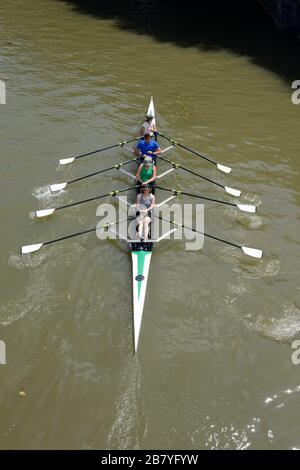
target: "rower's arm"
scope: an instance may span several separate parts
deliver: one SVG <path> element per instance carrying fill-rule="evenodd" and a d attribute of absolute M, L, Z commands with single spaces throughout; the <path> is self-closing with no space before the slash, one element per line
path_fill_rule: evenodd
<path fill-rule="evenodd" d="M 155 196 L 153 195 L 152 203 L 151 206 L 146 210 L 149 212 L 150 212 L 154 209 L 156 204 L 155 201 Z"/>
<path fill-rule="evenodd" d="M 152 182 L 156 179 L 157 173 L 156 167 L 157 166 L 153 165 L 153 170 L 152 177 L 148 180 L 146 181 L 148 182 L 144 182 L 148 184 Z"/>
<path fill-rule="evenodd" d="M 134 151 L 135 155 L 140 156 L 141 156 L 141 151 L 138 146 L 140 144 L 136 144 L 138 145 L 134 148 Z"/>
<path fill-rule="evenodd" d="M 138 194 L 136 200 L 136 210 L 140 210 L 140 200 L 141 196 L 142 195 Z"/>
<path fill-rule="evenodd" d="M 141 179 L 140 178 L 140 174 L 143 166 L 144 165 L 140 164 L 137 171 L 136 176 L 137 181 L 141 182 L 142 183 Z"/>
<path fill-rule="evenodd" d="M 152 119 L 151 124 L 151 126 L 150 127 L 153 132 L 156 132 L 157 130 L 155 123 L 154 124 L 155 119 Z"/>
<path fill-rule="evenodd" d="M 156 149 L 153 153 L 152 151 L 153 155 L 157 155 L 161 153 L 161 150 L 159 146 L 157 149 L 157 151 Z"/>

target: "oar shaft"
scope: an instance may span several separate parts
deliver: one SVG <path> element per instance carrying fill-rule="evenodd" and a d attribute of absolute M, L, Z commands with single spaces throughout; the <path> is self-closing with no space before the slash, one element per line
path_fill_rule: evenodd
<path fill-rule="evenodd" d="M 56 211 L 59 210 L 71 207 L 85 203 L 104 198 L 110 196 L 115 196 L 121 193 L 132 190 L 138 188 L 138 186 L 132 186 L 134 187 L 123 188 L 125 189 L 115 190 L 111 191 L 108 193 L 90 198 L 72 203 L 66 205 L 60 206 L 55 209 Z"/>
<path fill-rule="evenodd" d="M 138 138 L 132 138 L 134 139 L 125 140 L 122 142 L 99 149 L 83 154 L 82 154 L 75 157 L 73 158 L 78 159 L 88 156 L 108 150 L 121 146 L 125 145 L 126 143 L 130 143 L 136 140 L 138 140 Z"/>
<path fill-rule="evenodd" d="M 209 182 L 218 186 L 224 189 L 225 189 L 225 186 L 217 182 L 194 171 L 188 168 L 176 163 L 169 160 L 164 157 L 158 155 L 157 158 L 158 158 L 172 165 L 176 168 L 176 167 L 182 169 L 182 170 L 194 175 Z"/>
<path fill-rule="evenodd" d="M 43 245 L 48 245 L 57 242 L 72 238 L 78 236 L 92 232 L 96 230 L 96 227 L 94 227 L 94 228 L 83 231 L 77 232 L 73 234 L 68 235 L 54 239 L 49 241 L 43 242 Z"/>
<path fill-rule="evenodd" d="M 210 201 L 223 204 L 226 205 L 228 205 L 236 207 L 236 204 L 225 201 L 220 200 L 213 198 L 205 197 L 207 196 L 198 195 L 191 193 L 186 192 L 179 190 L 169 188 L 165 188 L 160 186 L 156 186 L 157 189 L 160 189 L 164 191 L 172 192 L 173 194 L 180 195 L 184 195 L 192 197 Z"/>
<path fill-rule="evenodd" d="M 231 246 L 236 247 L 241 249 L 243 247 L 242 246 L 237 244 L 221 238 L 207 233 L 205 232 L 198 231 L 192 227 L 188 227 L 183 224 L 179 223 L 174 220 L 169 220 L 159 216 L 159 219 L 170 223 L 186 229 L 189 230 L 190 230 L 195 233 L 198 233 L 212 239 L 222 242 Z"/>
<path fill-rule="evenodd" d="M 196 151 L 166 136 L 160 133 L 157 133 L 161 136 L 167 140 L 168 140 L 171 142 L 173 142 L 178 146 L 192 153 L 197 156 L 206 160 L 207 161 L 216 165 L 217 163 L 216 161 L 211 158 L 207 155 Z"/>
<path fill-rule="evenodd" d="M 185 145 L 178 143 L 177 145 L 199 157 L 200 157 L 211 163 L 216 164 L 217 164 L 217 162 L 209 157 L 208 155 L 200 153 L 190 148 L 185 146 Z"/>
<path fill-rule="evenodd" d="M 101 174 L 107 171 L 114 170 L 112 169 L 117 169 L 123 166 L 133 162 L 137 160 L 140 157 L 135 157 L 135 158 L 125 161 L 125 162 L 114 165 L 105 169 L 100 170 L 81 177 L 68 181 L 67 184 L 71 184 L 85 179 L 96 175 Z"/>
<path fill-rule="evenodd" d="M 196 230 L 196 229 L 184 226 L 183 224 L 182 227 L 190 230 L 196 233 L 198 233 L 203 235 L 209 238 L 222 242 L 231 246 L 236 247 L 241 249 L 241 245 L 239 245 L 235 243 L 229 241 L 213 235 L 209 234 L 205 232 L 201 232 Z"/>
<path fill-rule="evenodd" d="M 198 173 L 188 168 L 181 165 L 179 168 L 183 169 L 182 170 L 194 175 L 201 178 L 205 180 L 222 188 L 224 188 L 224 185 L 221 184 L 205 176 L 201 175 Z"/>
<path fill-rule="evenodd" d="M 61 241 L 68 239 L 95 231 L 99 227 L 93 227 L 93 228 L 78 232 L 51 240 L 41 243 L 44 245 L 47 245 Z M 121 220 L 114 223 L 108 224 L 106 224 L 100 228 L 104 228 L 107 227 L 111 225 L 117 225 L 123 222 L 124 222 L 136 219 L 134 218 L 136 217 L 128 217 L 127 219 Z"/>

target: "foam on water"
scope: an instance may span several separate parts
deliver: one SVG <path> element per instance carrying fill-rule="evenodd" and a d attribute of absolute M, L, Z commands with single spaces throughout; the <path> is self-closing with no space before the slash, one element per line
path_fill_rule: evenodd
<path fill-rule="evenodd" d="M 42 252 L 32 254 L 24 255 L 17 255 L 14 253 L 10 255 L 8 262 L 8 264 L 19 269 L 23 269 L 29 267 L 36 267 L 40 265 L 48 256 L 47 252 L 45 251 L 40 251 Z"/>
<path fill-rule="evenodd" d="M 252 229 L 258 229 L 263 223 L 263 218 L 259 215 L 242 212 L 233 208 L 229 209 L 232 213 L 232 215 L 237 223 L 238 223 L 242 226 Z"/>
<path fill-rule="evenodd" d="M 53 305 L 65 300 L 64 294 L 54 293 L 54 289 L 49 280 L 52 278 L 50 274 L 57 269 L 57 264 L 61 265 L 62 257 L 65 267 L 74 262 L 74 252 L 79 258 L 86 249 L 77 243 L 70 250 L 66 251 L 62 245 L 60 249 L 52 247 L 48 247 L 43 251 L 27 255 L 21 255 L 11 254 L 8 261 L 8 264 L 18 269 L 33 268 L 38 268 L 28 272 L 29 280 L 27 286 L 20 292 L 19 296 L 11 300 L 6 303 L 2 303 L 0 307 L 0 325 L 7 326 L 29 314 L 33 315 L 41 311 L 47 314 L 53 310 Z M 47 257 L 47 263 L 42 263 Z"/>
<path fill-rule="evenodd" d="M 256 317 L 252 314 L 248 316 L 247 325 L 250 329 L 267 338 L 277 341 L 288 341 L 300 333 L 300 310 L 293 302 L 289 301 L 281 307 L 282 315 L 280 318 L 271 317 L 267 317 L 260 315 Z"/>
<path fill-rule="evenodd" d="M 50 189 L 50 185 L 47 185 L 38 187 L 32 189 L 31 194 L 31 195 L 37 199 L 50 201 L 53 197 L 57 197 L 65 194 L 66 191 L 63 189 L 52 193 Z"/>
<path fill-rule="evenodd" d="M 262 199 L 256 194 L 254 194 L 243 191 L 243 199 L 242 197 L 243 203 L 250 203 L 254 205 L 259 206 L 263 204 L 262 201 Z"/>
<path fill-rule="evenodd" d="M 239 250 L 233 247 L 226 246 L 218 254 L 225 262 L 231 265 L 233 270 L 241 275 L 245 279 L 256 279 L 268 277 L 272 277 L 277 275 L 280 269 L 280 261 L 274 257 L 272 258 L 265 253 L 262 259 L 256 259 L 245 255 Z M 255 246 L 254 243 L 250 244 L 248 240 L 247 242 L 242 242 L 242 243 L 253 248 L 264 248 L 260 246 Z M 237 241 L 238 237 L 237 235 L 236 239 Z"/>
<path fill-rule="evenodd" d="M 0 325 L 6 327 L 28 315 L 37 315 L 41 312 L 43 312 L 43 316 L 50 314 L 53 310 L 53 304 L 62 301 L 61 296 L 57 293 L 53 294 L 53 288 L 48 279 L 46 272 L 42 276 L 40 272 L 36 272 L 32 277 L 29 285 L 24 291 L 20 292 L 20 296 L 0 305 Z"/>
<path fill-rule="evenodd" d="M 36 187 L 32 189 L 31 194 L 34 197 L 40 200 L 50 200 L 52 196 L 49 185 L 45 185 L 45 186 Z"/>

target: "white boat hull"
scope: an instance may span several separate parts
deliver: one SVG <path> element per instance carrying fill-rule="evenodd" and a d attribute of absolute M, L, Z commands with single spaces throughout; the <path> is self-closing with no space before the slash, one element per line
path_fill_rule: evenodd
<path fill-rule="evenodd" d="M 149 272 L 151 258 L 152 254 L 151 250 L 148 251 L 144 250 L 138 250 L 132 249 L 132 267 L 133 289 L 133 315 L 134 337 L 135 352 L 137 352 L 141 327 L 144 306 Z M 147 113 L 153 116 L 153 122 L 156 128 L 155 115 L 155 111 L 153 97 L 151 97 Z"/>
<path fill-rule="evenodd" d="M 154 116 L 152 120 L 151 124 L 153 124 L 156 129 L 155 109 L 154 106 L 153 97 L 151 97 L 147 112 L 147 114 L 151 114 L 150 115 Z"/>
<path fill-rule="evenodd" d="M 141 250 L 139 251 L 132 251 L 132 266 L 133 288 L 133 314 L 134 332 L 134 336 L 135 352 L 137 352 L 142 319 L 146 292 L 149 272 L 151 258 L 152 252 L 150 251 Z"/>

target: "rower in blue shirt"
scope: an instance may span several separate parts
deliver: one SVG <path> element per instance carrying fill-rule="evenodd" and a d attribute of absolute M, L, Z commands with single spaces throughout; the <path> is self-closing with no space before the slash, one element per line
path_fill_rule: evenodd
<path fill-rule="evenodd" d="M 145 156 L 149 156 L 152 157 L 153 163 L 155 166 L 157 159 L 157 155 L 161 153 L 161 150 L 157 142 L 151 139 L 151 137 L 149 133 L 145 133 L 144 138 L 143 140 L 140 140 L 135 149 L 136 156 L 137 155 L 141 157 L 140 162 L 143 163 Z"/>

